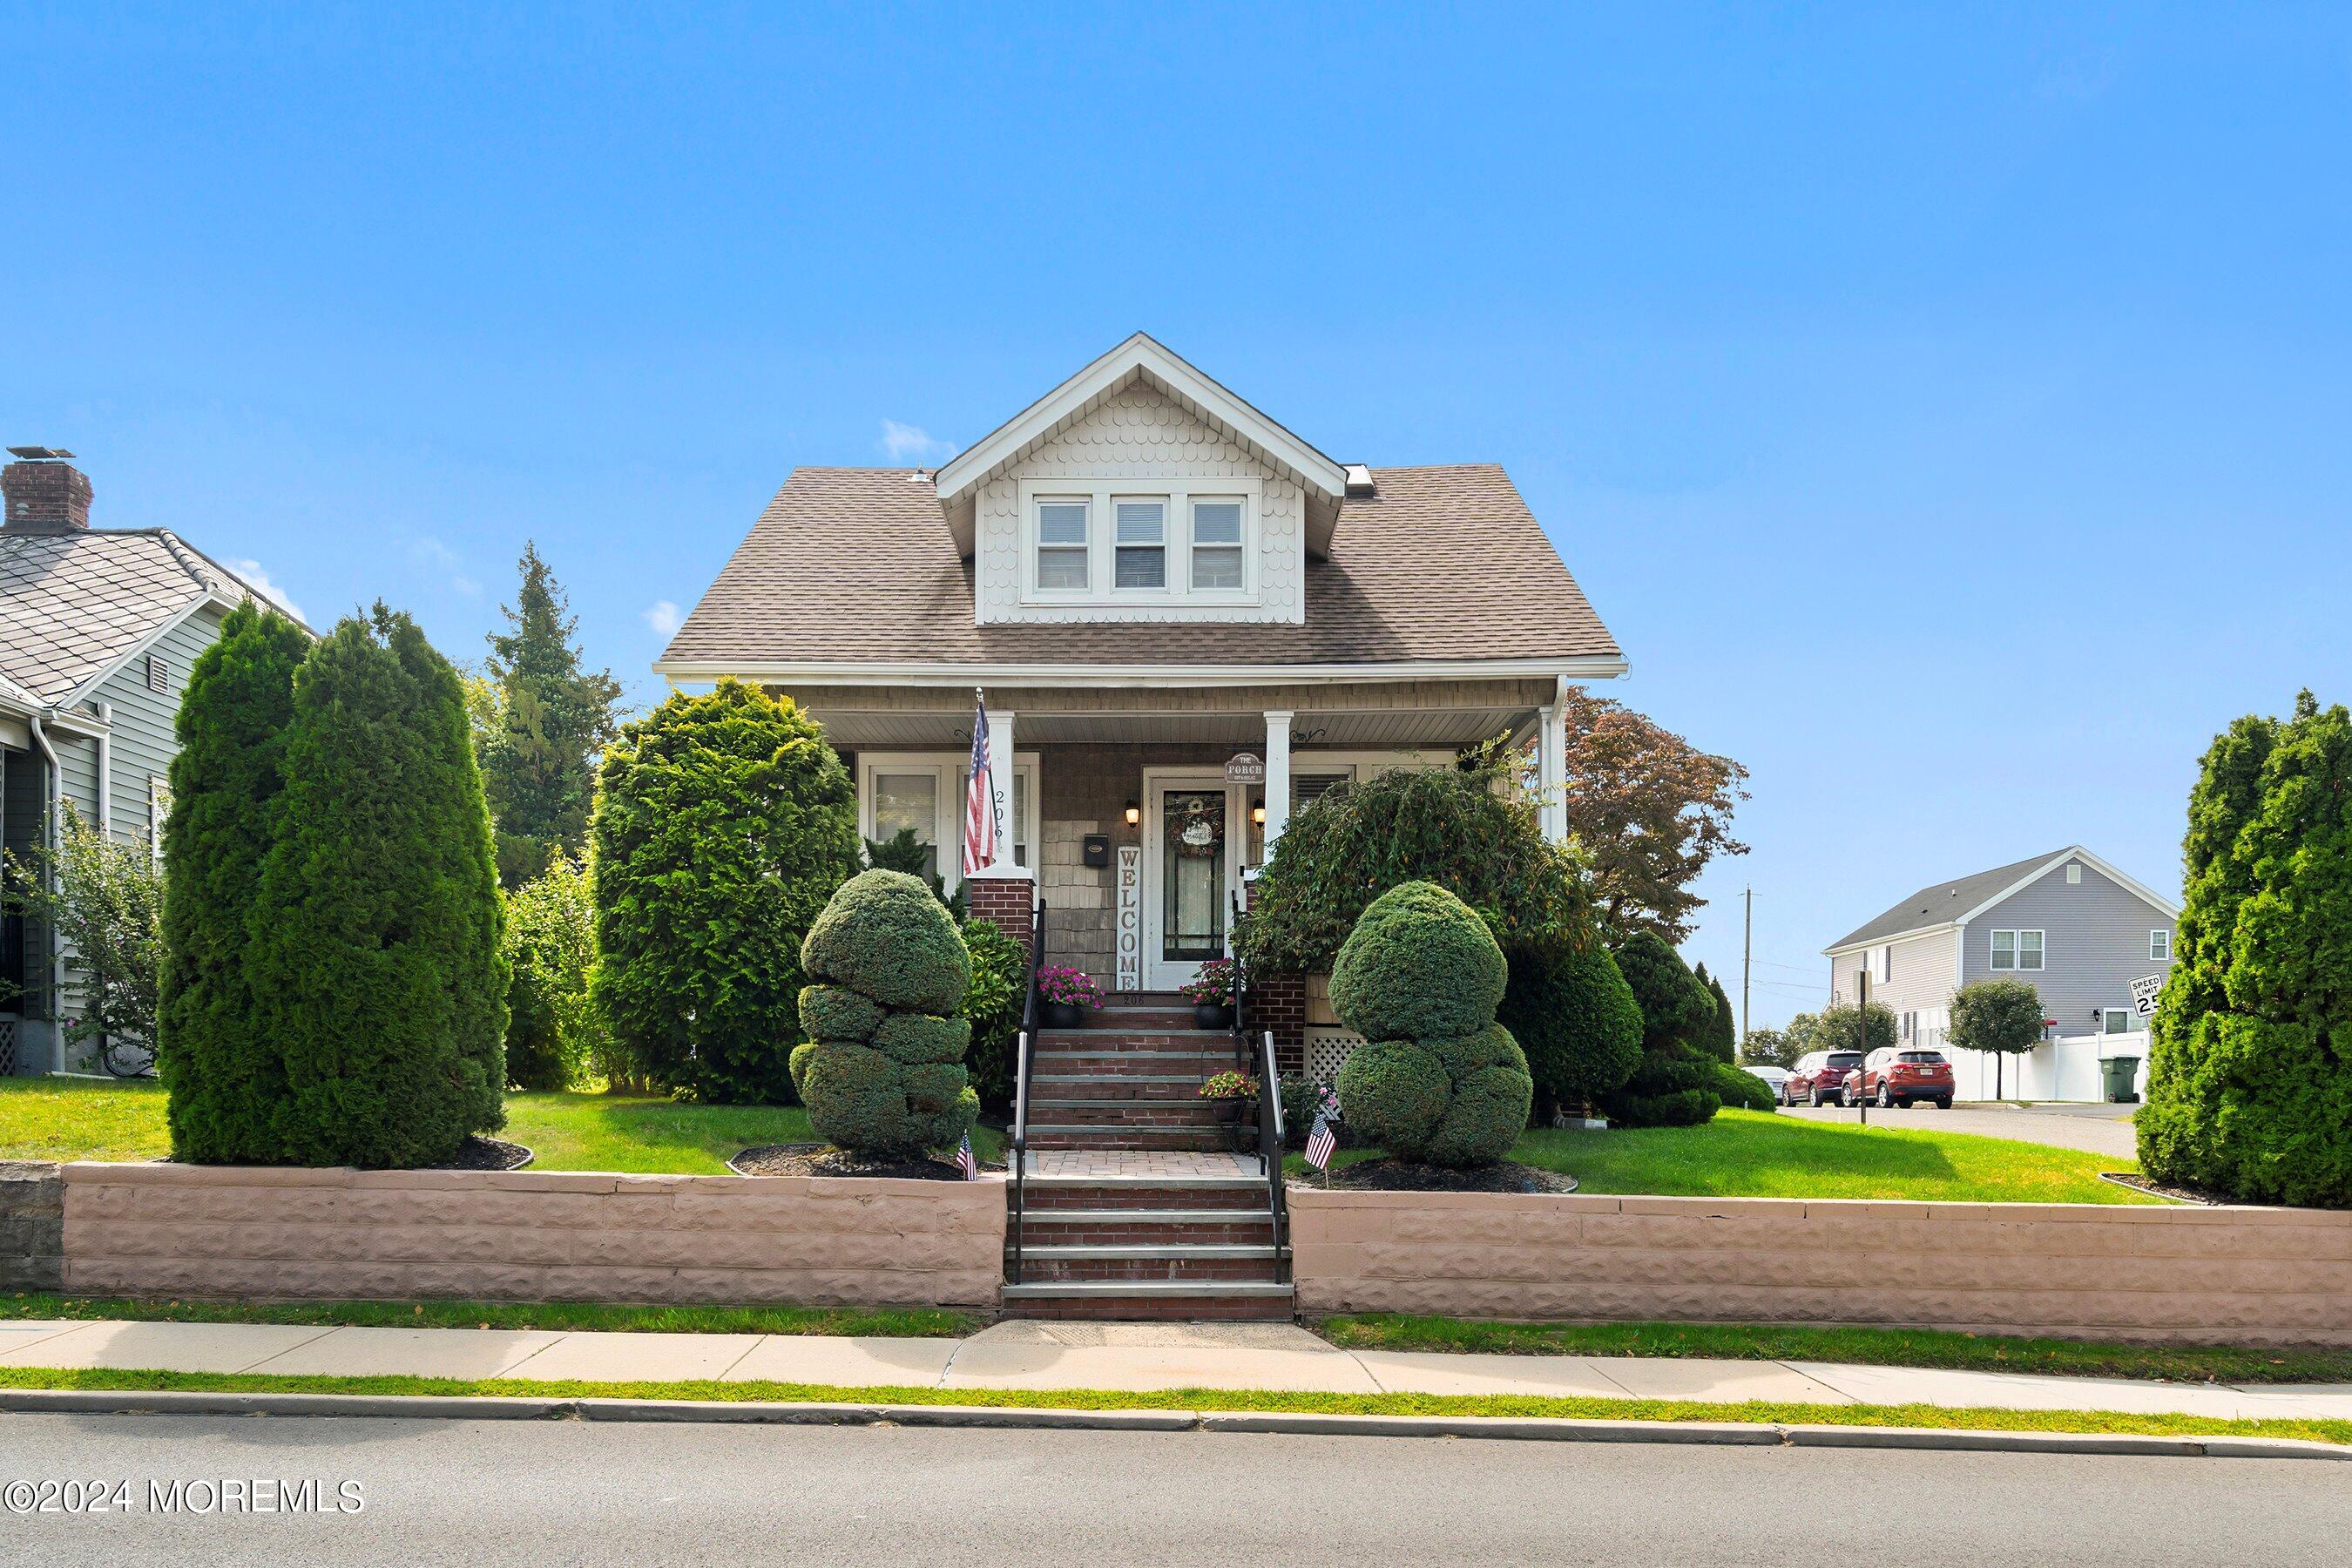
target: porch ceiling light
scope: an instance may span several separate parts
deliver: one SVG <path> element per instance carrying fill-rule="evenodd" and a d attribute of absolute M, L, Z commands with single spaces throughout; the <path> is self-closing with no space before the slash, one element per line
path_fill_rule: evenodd
<path fill-rule="evenodd" d="M 1126 804 L 1124 811 L 1125 821 L 1129 826 L 1140 825 L 1140 805 L 1135 799 L 1129 799 Z"/>

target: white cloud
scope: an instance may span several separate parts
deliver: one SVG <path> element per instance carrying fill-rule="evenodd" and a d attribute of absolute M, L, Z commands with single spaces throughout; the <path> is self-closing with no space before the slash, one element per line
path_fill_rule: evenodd
<path fill-rule="evenodd" d="M 460 556 L 436 539 L 426 537 L 414 541 L 408 552 L 414 564 L 446 575 L 448 586 L 457 593 L 468 597 L 478 597 L 482 591 L 481 583 L 457 569 L 462 564 Z"/>
<path fill-rule="evenodd" d="M 264 598 L 297 619 L 307 623 L 308 617 L 288 595 L 272 581 L 256 560 L 245 559 L 233 562 L 234 570 Z"/>
<path fill-rule="evenodd" d="M 674 635 L 680 623 L 680 610 L 676 604 L 667 600 L 659 600 L 640 613 L 643 620 L 656 633 L 665 637 Z"/>
<path fill-rule="evenodd" d="M 953 443 L 934 438 L 923 428 L 886 418 L 882 422 L 883 434 L 878 446 L 894 464 L 918 464 L 928 458 L 943 458 L 953 455 L 957 448 Z"/>

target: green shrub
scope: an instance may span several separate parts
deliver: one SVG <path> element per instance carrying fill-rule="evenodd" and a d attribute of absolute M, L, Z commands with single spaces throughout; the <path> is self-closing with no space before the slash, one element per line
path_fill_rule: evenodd
<path fill-rule="evenodd" d="M 839 889 L 810 928 L 802 949 L 802 965 L 809 975 L 847 987 L 891 1009 L 949 1015 L 962 1006 L 970 983 L 970 957 L 952 920 L 921 880 L 905 873 L 876 868 L 857 874 Z"/>
<path fill-rule="evenodd" d="M 1470 769 L 1399 770 L 1334 788 L 1295 811 L 1259 880 L 1255 905 L 1236 931 L 1235 946 L 1251 972 L 1263 974 L 1327 973 L 1369 904 L 1400 884 L 1421 879 L 1444 888 L 1477 910 L 1501 940 L 1510 944 L 1540 931 L 1584 922 L 1589 910 L 1580 862 L 1570 849 L 1543 837 L 1534 805 L 1508 790 L 1500 763 L 1490 759 Z"/>
<path fill-rule="evenodd" d="M 832 893 L 859 869 L 854 782 L 817 726 L 790 701 L 729 679 L 709 694 L 676 693 L 646 717 L 627 725 L 604 758 L 591 837 L 599 960 L 592 992 L 623 1056 L 652 1083 L 694 1099 L 720 1102 L 788 1103 L 792 1089 L 786 1058 L 796 1035 L 803 939 Z"/>
<path fill-rule="evenodd" d="M 978 1115 L 979 1102 L 961 1061 L 971 1033 L 969 1019 L 950 1016 L 965 1003 L 971 978 L 971 958 L 947 910 L 919 878 L 878 868 L 861 872 L 841 887 L 812 926 L 802 954 L 804 970 L 818 983 L 804 992 L 803 1016 L 818 1037 L 790 1054 L 790 1072 L 818 1135 L 841 1147 L 866 1154 L 901 1154 L 958 1143 Z M 835 1018 L 864 1029 L 866 1016 L 838 994 L 845 992 L 886 1011 L 870 1028 L 870 1044 L 822 1033 Z"/>
<path fill-rule="evenodd" d="M 971 956 L 971 977 L 963 1008 L 971 1028 L 971 1044 L 966 1059 L 973 1088 L 984 1107 L 1009 1111 L 1013 1099 L 1018 1031 L 1025 1000 L 1028 952 L 1024 943 L 1004 933 L 991 920 L 976 919 L 966 921 L 961 929 Z"/>
<path fill-rule="evenodd" d="M 1696 968 L 1696 975 L 1707 990 L 1716 1010 L 1698 1042 L 1708 1054 L 1725 1064 L 1736 1064 L 1738 1054 L 1737 1029 L 1733 1006 L 1718 977 L 1708 973 L 1703 963 Z"/>
<path fill-rule="evenodd" d="M 1643 1015 L 1613 957 L 1594 935 L 1580 943 L 1570 932 L 1549 932 L 1509 950 L 1509 983 L 1497 1016 L 1526 1052 L 1534 1086 L 1538 1121 L 1546 1121 L 1560 1111 L 1591 1106 L 1623 1084 L 1642 1058 Z"/>
<path fill-rule="evenodd" d="M 2189 802 L 2186 893 L 2172 968 L 2154 1018 L 2147 1103 L 2136 1119 L 2141 1163 L 2156 1177 L 2247 1201 L 2352 1207 L 2352 715 L 2340 704 L 2323 710 L 2306 690 L 2289 721 L 2242 718 L 2210 748 Z"/>
<path fill-rule="evenodd" d="M 1500 948 L 1477 914 L 1454 895 L 1429 882 L 1407 882 L 1372 900 L 1340 950 L 1332 970 L 1329 1001 L 1342 1022 L 1368 1040 L 1423 1039 L 1472 1034 L 1492 1022 L 1507 981 L 1507 967 Z"/>
<path fill-rule="evenodd" d="M 1633 1127 L 1696 1125 L 1709 1121 L 1720 1105 L 1709 1064 L 1716 1060 L 1701 1043 L 1717 1013 L 1713 996 L 1663 939 L 1646 931 L 1633 933 L 1617 951 L 1617 963 L 1643 1016 L 1643 1057 L 1624 1084 L 1602 1098 L 1602 1107 L 1612 1122 Z"/>
<path fill-rule="evenodd" d="M 1433 1052 L 1411 1041 L 1371 1041 L 1349 1053 L 1338 1076 L 1337 1086 L 1347 1124 L 1367 1142 L 1404 1158 L 1418 1158 L 1444 1115 L 1453 1092 L 1451 1080 Z"/>
<path fill-rule="evenodd" d="M 259 1026 L 284 1063 L 285 1090 L 272 1110 L 268 1153 L 278 1161 L 311 1165 L 411 1166 L 446 1163 L 469 1134 L 502 1126 L 507 973 L 489 822 L 457 674 L 410 618 L 377 605 L 370 621 L 345 618 L 298 668 L 271 841 L 249 921 L 251 983 Z"/>
<path fill-rule="evenodd" d="M 595 1066 L 601 1032 L 586 995 L 594 959 L 593 904 L 584 870 L 558 853 L 541 875 L 506 894 L 505 952 L 509 968 L 505 1060 L 508 1082 L 517 1089 L 553 1090 L 577 1087 Z"/>
<path fill-rule="evenodd" d="M 272 808 L 281 787 L 286 731 L 292 718 L 294 672 L 310 646 L 310 637 L 292 621 L 247 602 L 225 616 L 218 638 L 194 660 L 174 727 L 179 748 L 171 763 L 172 805 L 163 830 L 165 890 L 156 1069 L 165 1088 L 173 1157 L 191 1163 L 255 1163 L 276 1157 L 268 1120 L 286 1094 L 284 1068 L 274 1041 L 258 1026 L 249 972 L 251 916 L 270 841 Z"/>
<path fill-rule="evenodd" d="M 1712 1088 L 1722 1105 L 1768 1111 L 1778 1110 L 1777 1096 L 1770 1087 L 1752 1073 L 1735 1065 L 1716 1061 L 1711 1066 Z"/>
<path fill-rule="evenodd" d="M 798 1016 L 803 1032 L 811 1039 L 861 1042 L 869 1041 L 887 1013 L 882 1005 L 845 987 L 828 984 L 814 984 L 803 987 L 798 999 Z"/>
<path fill-rule="evenodd" d="M 1329 1084 L 1293 1075 L 1280 1079 L 1279 1089 L 1284 1124 L 1285 1148 L 1294 1152 L 1303 1149 L 1310 1133 L 1316 1115 L 1327 1092 L 1336 1095 L 1336 1089 Z M 1355 1148 L 1360 1141 L 1342 1115 L 1332 1121 L 1336 1148 Z"/>

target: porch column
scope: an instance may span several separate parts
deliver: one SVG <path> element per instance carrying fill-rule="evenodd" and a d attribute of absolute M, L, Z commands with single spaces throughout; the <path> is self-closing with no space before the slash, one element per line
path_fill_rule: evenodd
<path fill-rule="evenodd" d="M 1029 879 L 1033 871 L 1015 863 L 1013 847 L 1018 827 L 1013 818 L 1016 796 L 1014 792 L 1015 715 L 1012 710 L 989 710 L 989 784 L 996 819 L 996 852 L 993 861 L 975 873 L 977 877 Z M 957 815 L 959 824 L 962 819 L 962 805 L 959 802 Z"/>
<path fill-rule="evenodd" d="M 1262 863 L 1270 861 L 1278 837 L 1286 830 L 1291 804 L 1290 737 L 1294 710 L 1265 710 L 1265 715 L 1266 731 L 1264 782 L 1265 818 L 1263 829 Z"/>
<path fill-rule="evenodd" d="M 1539 822 L 1544 837 L 1555 842 L 1565 842 L 1570 836 L 1565 798 L 1565 707 L 1557 701 L 1538 710 L 1538 785 L 1539 795 Z"/>

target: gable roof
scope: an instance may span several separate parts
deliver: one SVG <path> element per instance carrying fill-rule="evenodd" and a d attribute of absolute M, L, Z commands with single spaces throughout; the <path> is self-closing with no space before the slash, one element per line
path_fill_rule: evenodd
<path fill-rule="evenodd" d="M 2172 920 L 2179 918 L 2179 908 L 2079 845 L 1949 881 L 1929 884 L 1822 950 L 1827 956 L 1899 937 L 1963 924 L 2070 860 L 2088 864 Z"/>
<path fill-rule="evenodd" d="M 994 672 L 1065 666 L 1336 666 L 1544 660 L 1549 672 L 1588 660 L 1595 676 L 1622 672 L 1623 657 L 1505 472 L 1493 464 L 1378 469 L 1376 494 L 1341 501 L 1328 559 L 1305 563 L 1305 622 L 1188 623 L 1175 635 L 1165 622 L 975 623 L 973 568 L 949 537 L 938 492 L 906 469 L 803 468 L 795 469 L 654 667 L 656 672 L 684 679 L 794 674 L 874 664 L 986 668 Z"/>
<path fill-rule="evenodd" d="M 49 708 L 74 703 L 121 662 L 168 626 L 209 600 L 226 607 L 255 593 L 248 584 L 164 529 L 111 530 L 73 529 L 41 531 L 0 531 L 0 674 Z"/>
<path fill-rule="evenodd" d="M 1106 399 L 1139 381 L 1150 386 L 1259 459 L 1299 483 L 1307 492 L 1308 551 L 1318 558 L 1328 550 L 1335 504 L 1346 489 L 1347 473 L 1339 465 L 1142 331 L 1139 331 L 1100 356 L 940 468 L 935 477 L 937 492 L 960 552 L 970 555 L 973 545 L 971 499 L 975 489 L 1086 415 Z"/>

